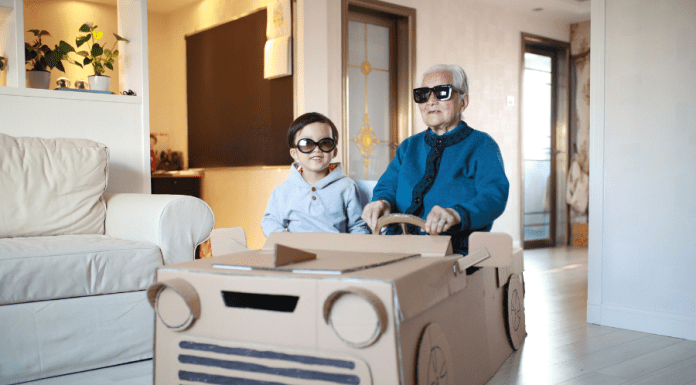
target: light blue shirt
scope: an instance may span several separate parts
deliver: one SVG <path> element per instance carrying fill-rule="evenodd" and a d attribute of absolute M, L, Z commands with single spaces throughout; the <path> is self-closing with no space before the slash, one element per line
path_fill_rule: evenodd
<path fill-rule="evenodd" d="M 358 196 L 358 188 L 355 182 L 346 176 L 340 164 L 325 177 L 314 185 L 307 183 L 296 167 L 300 164 L 296 163 L 291 166 L 289 175 L 286 181 L 279 185 L 273 190 L 261 223 L 264 234 L 268 237 L 270 233 L 286 231 L 293 232 L 317 232 L 360 233 L 369 234 L 369 229 L 365 222 L 361 219 L 362 209 Z"/>

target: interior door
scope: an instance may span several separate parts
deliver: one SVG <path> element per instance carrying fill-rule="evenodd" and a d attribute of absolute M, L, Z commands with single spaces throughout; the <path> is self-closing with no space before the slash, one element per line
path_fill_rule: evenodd
<path fill-rule="evenodd" d="M 524 167 L 524 248 L 550 246 L 554 244 L 556 225 L 556 170 L 555 157 L 556 153 L 554 124 L 555 78 L 554 53 L 538 49 L 527 47 L 524 56 L 523 91 L 523 145 Z"/>
<path fill-rule="evenodd" d="M 348 72 L 347 76 L 348 100 L 347 107 L 348 111 L 347 164 L 348 176 L 355 180 L 377 180 L 387 168 L 398 142 L 396 119 L 396 83 L 395 46 L 396 24 L 393 19 L 360 13 L 350 12 L 348 19 Z"/>

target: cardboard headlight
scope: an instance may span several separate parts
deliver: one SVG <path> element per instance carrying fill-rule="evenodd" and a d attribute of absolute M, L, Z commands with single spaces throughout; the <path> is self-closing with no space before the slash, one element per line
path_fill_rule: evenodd
<path fill-rule="evenodd" d="M 325 320 L 329 323 L 336 334 L 341 340 L 350 346 L 360 348 L 373 344 L 385 330 L 387 317 L 385 308 L 377 296 L 368 291 L 357 288 L 350 288 L 346 290 L 338 291 L 328 297 L 325 303 Z"/>

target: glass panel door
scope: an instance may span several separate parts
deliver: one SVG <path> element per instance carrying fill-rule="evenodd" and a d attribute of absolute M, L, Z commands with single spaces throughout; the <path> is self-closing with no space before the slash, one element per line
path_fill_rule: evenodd
<path fill-rule="evenodd" d="M 392 117 L 395 106 L 394 95 L 394 66 L 392 62 L 392 49 L 394 29 L 393 21 L 384 22 L 350 18 L 349 22 L 348 53 L 348 126 L 347 164 L 348 176 L 355 180 L 377 180 L 385 170 L 391 158 L 390 143 L 395 141 Z"/>
<path fill-rule="evenodd" d="M 527 246 L 529 242 L 552 245 L 554 237 L 554 193 L 552 154 L 552 137 L 553 69 L 551 56 L 527 52 L 524 55 L 523 131 L 524 171 L 524 241 Z"/>

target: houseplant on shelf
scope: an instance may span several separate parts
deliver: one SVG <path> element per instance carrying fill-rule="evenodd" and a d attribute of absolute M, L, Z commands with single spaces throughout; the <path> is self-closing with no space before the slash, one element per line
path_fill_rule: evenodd
<path fill-rule="evenodd" d="M 82 67 L 82 65 L 68 56 L 68 53 L 76 51 L 69 43 L 62 41 L 52 49 L 41 41 L 43 36 L 51 36 L 50 33 L 44 30 L 33 29 L 28 31 L 34 34 L 35 38 L 33 44 L 25 43 L 25 61 L 31 68 L 27 70 L 27 86 L 30 88 L 37 88 L 48 89 L 50 82 L 50 69 L 56 68 L 65 73 L 65 69 L 62 62 L 64 60 L 70 63 Z"/>
<path fill-rule="evenodd" d="M 94 71 L 94 75 L 88 77 L 90 89 L 97 90 L 108 91 L 110 86 L 110 77 L 104 75 L 107 68 L 113 70 L 113 64 L 115 60 L 119 55 L 119 51 L 116 49 L 116 44 L 120 41 L 128 42 L 130 41 L 114 33 L 116 40 L 111 49 L 105 48 L 105 42 L 99 43 L 103 36 L 102 31 L 95 31 L 99 27 L 90 23 L 85 23 L 80 27 L 79 31 L 85 35 L 79 34 L 76 38 L 76 44 L 78 48 L 86 43 L 88 50 L 76 52 L 77 54 L 84 57 L 83 64 L 86 65 L 91 64 Z"/>

